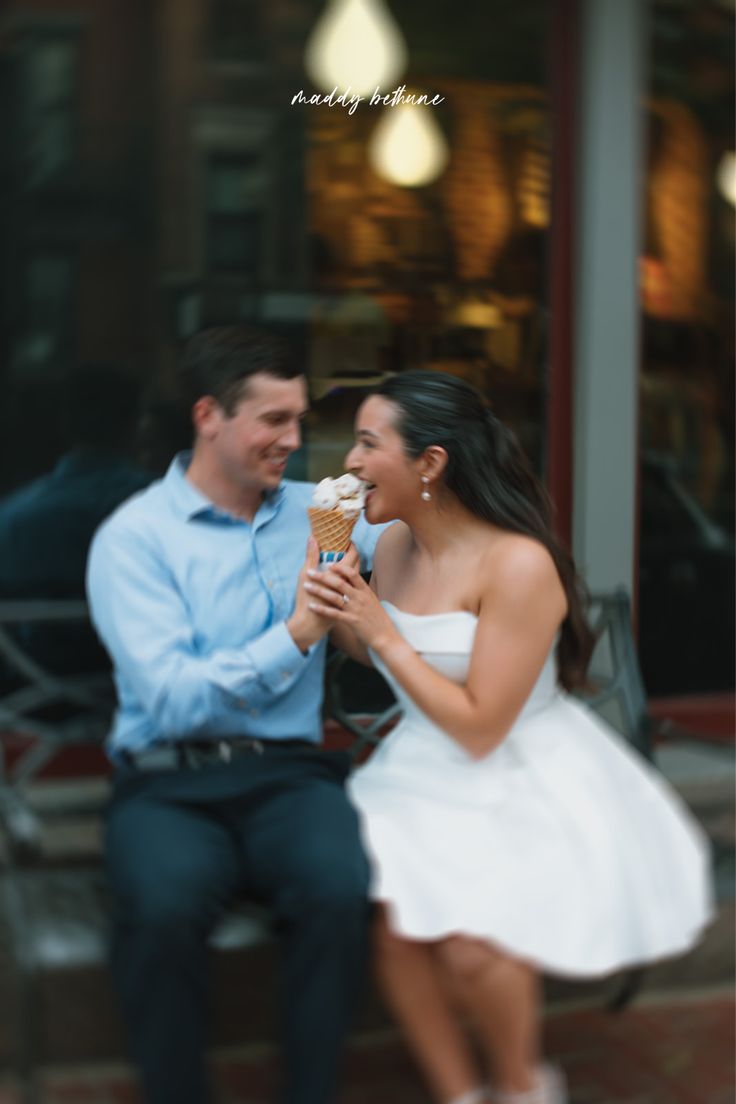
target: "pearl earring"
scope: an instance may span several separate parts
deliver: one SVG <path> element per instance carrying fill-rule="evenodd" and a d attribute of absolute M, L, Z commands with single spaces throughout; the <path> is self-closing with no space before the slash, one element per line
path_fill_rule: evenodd
<path fill-rule="evenodd" d="M 421 493 L 421 499 L 426 502 L 430 501 L 432 496 L 428 489 L 429 479 L 427 476 L 422 476 L 421 481 L 424 486 L 424 488 Z"/>

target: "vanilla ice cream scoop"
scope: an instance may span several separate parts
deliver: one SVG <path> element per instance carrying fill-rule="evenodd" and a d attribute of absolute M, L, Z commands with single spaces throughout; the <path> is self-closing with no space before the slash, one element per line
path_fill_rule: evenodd
<path fill-rule="evenodd" d="M 312 499 L 312 504 L 315 508 L 326 509 L 332 509 L 337 505 L 339 494 L 335 487 L 335 480 L 328 477 L 320 482 L 314 489 Z"/>
<path fill-rule="evenodd" d="M 315 488 L 313 492 L 313 507 L 320 509 L 338 509 L 345 517 L 357 517 L 364 505 L 366 484 L 354 475 L 349 473 L 336 478 L 325 477 Z"/>

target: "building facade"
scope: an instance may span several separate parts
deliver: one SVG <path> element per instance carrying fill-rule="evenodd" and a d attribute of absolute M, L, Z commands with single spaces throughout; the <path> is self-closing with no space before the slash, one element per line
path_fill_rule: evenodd
<path fill-rule="evenodd" d="M 386 373 L 422 366 L 453 372 L 475 383 L 516 430 L 556 502 L 558 523 L 595 591 L 624 586 L 635 599 L 644 676 L 653 695 L 733 694 L 733 627 L 727 577 L 733 577 L 733 206 L 722 190 L 733 143 L 733 6 L 711 0 L 516 0 L 464 6 L 451 21 L 441 0 L 392 0 L 383 35 L 399 35 L 406 60 L 380 89 L 395 102 L 331 103 L 304 61 L 326 15 L 322 0 L 44 0 L 11 0 L 0 19 L 0 59 L 6 139 L 2 194 L 2 490 L 6 497 L 45 472 L 74 444 L 68 407 L 80 374 L 113 382 L 126 375 L 140 404 L 136 434 L 126 434 L 126 461 L 155 475 L 184 436 L 171 402 L 173 370 L 183 342 L 202 326 L 239 319 L 279 327 L 300 346 L 312 392 L 313 412 L 292 474 L 312 479 L 340 470 L 359 399 Z M 422 154 L 436 167 L 417 182 L 407 161 Z M 404 112 L 400 89 L 436 101 Z"/>

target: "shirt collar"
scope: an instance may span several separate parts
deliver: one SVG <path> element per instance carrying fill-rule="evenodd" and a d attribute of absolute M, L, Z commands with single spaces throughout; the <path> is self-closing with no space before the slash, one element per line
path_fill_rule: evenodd
<path fill-rule="evenodd" d="M 215 504 L 185 477 L 192 457 L 191 449 L 177 453 L 172 461 L 164 477 L 163 483 L 171 503 L 176 511 L 187 520 L 207 516 L 232 517 L 227 512 Z M 264 497 L 264 502 L 274 511 L 280 504 L 285 492 L 285 486 L 283 482 L 273 491 L 268 492 Z"/>

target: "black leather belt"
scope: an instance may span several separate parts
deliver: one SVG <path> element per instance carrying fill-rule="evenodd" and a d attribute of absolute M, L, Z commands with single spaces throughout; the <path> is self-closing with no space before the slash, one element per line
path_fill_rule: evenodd
<path fill-rule="evenodd" d="M 147 771 L 169 770 L 182 768 L 195 769 L 229 762 L 239 757 L 268 755 L 285 751 L 318 750 L 318 745 L 311 741 L 300 739 L 280 739 L 263 740 L 255 738 L 231 738 L 219 740 L 185 741 L 174 744 L 164 744 L 134 752 L 127 750 L 122 751 L 120 757 L 125 766 L 138 770 Z"/>

